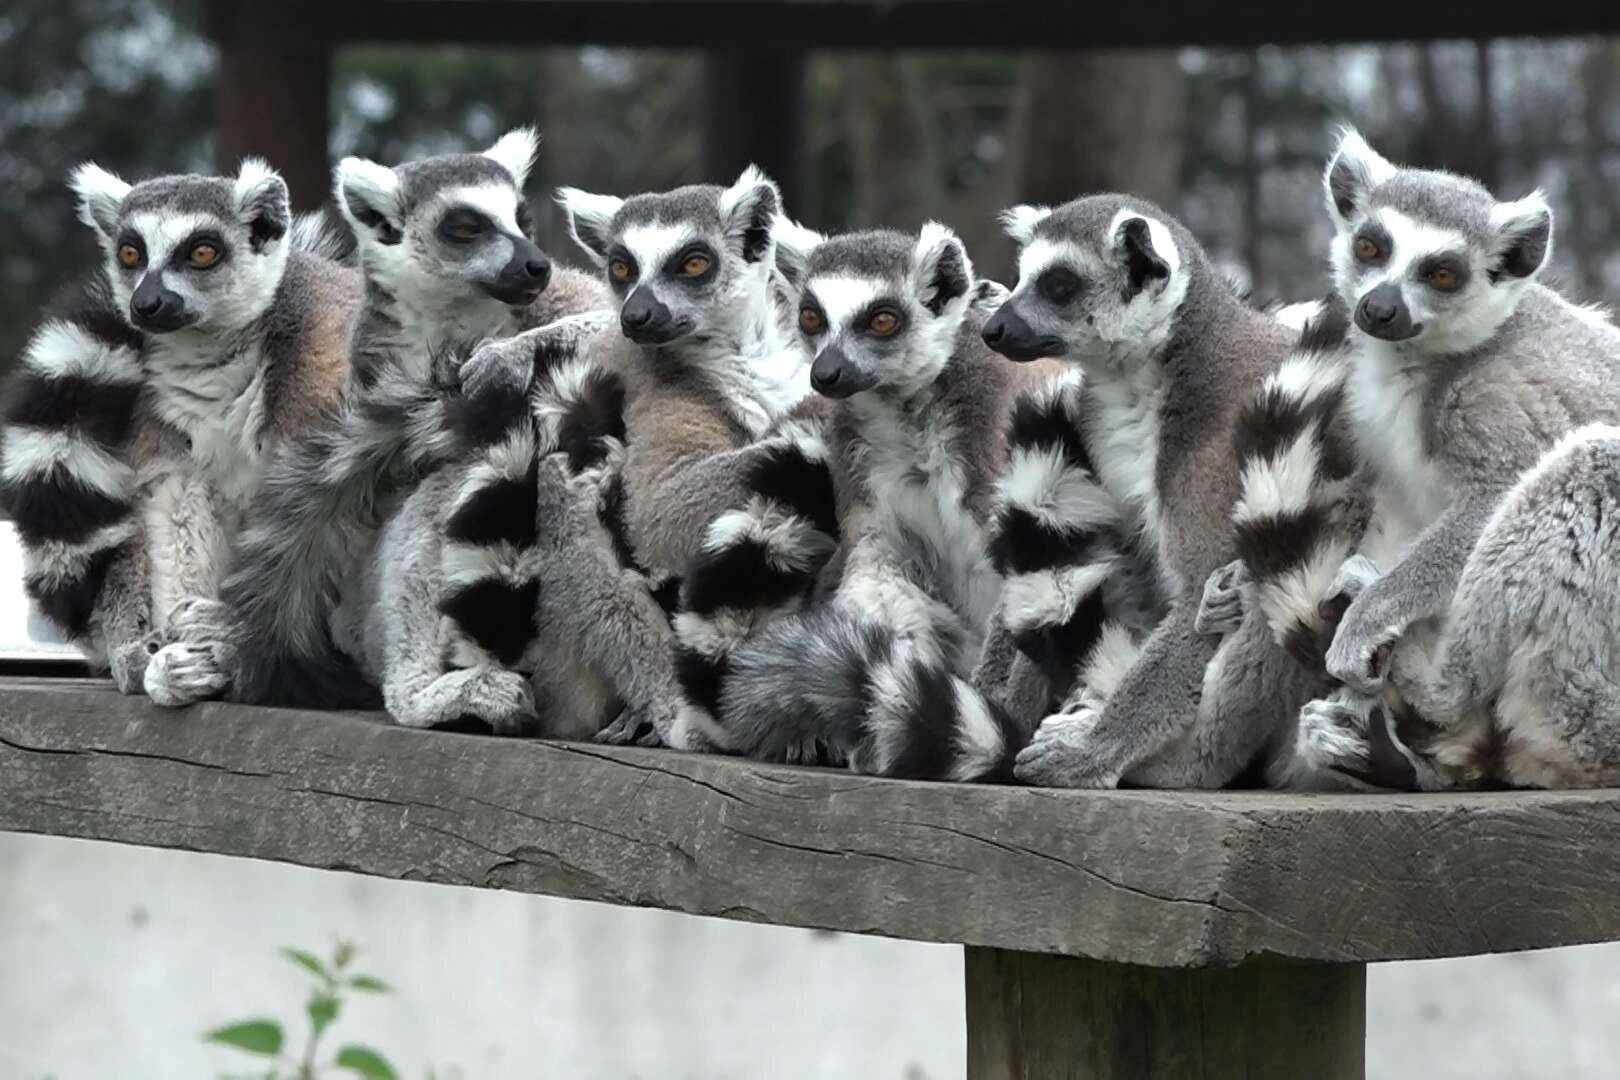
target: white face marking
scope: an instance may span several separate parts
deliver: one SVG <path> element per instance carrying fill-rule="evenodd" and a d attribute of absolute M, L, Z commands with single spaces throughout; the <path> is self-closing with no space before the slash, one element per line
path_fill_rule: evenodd
<path fill-rule="evenodd" d="M 1068 241 L 1056 241 L 1046 238 L 1037 238 L 1021 250 L 1018 264 L 1019 288 L 1032 287 L 1035 280 L 1050 267 L 1060 263 L 1076 267 L 1083 275 L 1085 270 L 1097 268 L 1097 261 L 1090 253 L 1078 245 Z"/>
<path fill-rule="evenodd" d="M 648 225 L 637 225 L 627 228 L 620 237 L 620 242 L 633 256 L 637 262 L 638 280 L 644 280 L 659 273 L 667 260 L 686 242 L 696 238 L 689 225 L 677 223 L 670 224 L 659 223 Z"/>
<path fill-rule="evenodd" d="M 890 290 L 888 284 L 877 279 L 859 278 L 841 275 L 817 275 L 808 282 L 807 292 L 814 296 L 825 314 L 826 326 L 820 341 L 829 342 L 847 329 L 851 321 L 869 305 Z"/>
<path fill-rule="evenodd" d="M 505 233 L 523 235 L 516 221 L 517 195 L 515 189 L 504 184 L 484 184 L 446 189 L 437 196 L 437 201 L 446 208 L 454 206 L 466 206 L 484 213 Z"/>

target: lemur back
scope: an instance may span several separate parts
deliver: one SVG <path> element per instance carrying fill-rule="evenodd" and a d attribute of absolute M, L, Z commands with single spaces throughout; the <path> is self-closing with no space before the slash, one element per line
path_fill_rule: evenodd
<path fill-rule="evenodd" d="M 359 308 L 359 280 L 340 237 L 318 215 L 292 216 L 285 183 L 261 162 L 249 158 L 235 177 L 167 176 L 131 185 L 90 163 L 74 172 L 80 215 L 96 234 L 106 265 L 37 330 L 7 391 L 0 488 L 25 544 L 28 593 L 44 612 L 129 694 L 143 690 L 150 655 L 182 597 L 213 594 L 229 566 L 229 541 L 262 480 L 265 462 L 335 400 L 347 375 L 346 338 Z"/>

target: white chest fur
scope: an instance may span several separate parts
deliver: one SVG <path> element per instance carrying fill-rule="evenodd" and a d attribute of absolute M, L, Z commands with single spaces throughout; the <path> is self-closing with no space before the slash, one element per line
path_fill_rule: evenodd
<path fill-rule="evenodd" d="M 242 508 L 258 489 L 264 472 L 260 443 L 265 425 L 264 376 L 256 351 L 249 350 L 220 365 L 182 365 L 156 360 L 149 366 L 153 405 L 158 415 L 188 438 L 191 470 L 204 479 L 226 504 Z"/>
<path fill-rule="evenodd" d="M 1377 530 L 1385 544 L 1401 545 L 1435 520 L 1452 502 L 1447 480 L 1425 449 L 1423 408 L 1426 380 L 1421 358 L 1407 357 L 1383 344 L 1365 340 L 1358 351 L 1348 384 L 1347 403 L 1354 427 L 1358 451 L 1377 473 Z"/>
<path fill-rule="evenodd" d="M 1160 496 L 1157 487 L 1157 454 L 1160 432 L 1160 414 L 1163 398 L 1162 383 L 1150 361 L 1129 375 L 1107 374 L 1086 379 L 1085 392 L 1090 401 L 1088 447 L 1100 484 L 1135 516 L 1139 540 L 1155 551 L 1162 540 Z"/>

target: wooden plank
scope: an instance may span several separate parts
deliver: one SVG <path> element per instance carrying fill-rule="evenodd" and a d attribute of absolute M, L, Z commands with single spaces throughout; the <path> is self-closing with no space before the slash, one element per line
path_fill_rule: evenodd
<path fill-rule="evenodd" d="M 284 0 L 279 4 L 254 5 L 262 13 L 242 30 L 259 41 L 270 35 L 344 42 L 600 45 L 681 49 L 739 48 L 912 49 L 971 48 L 1097 48 L 1389 42 L 1459 38 L 1512 37 L 1552 37 L 1620 32 L 1620 7 L 1563 0 L 1534 6 L 1437 4 L 1412 6 L 1389 0 L 1365 0 L 1350 19 L 1338 8 L 1273 0 L 1235 5 L 1171 0 L 1145 0 L 1130 4 L 1054 4 L 1041 0 L 370 0 L 324 5 L 308 0 Z"/>
<path fill-rule="evenodd" d="M 968 1080 L 1022 1080 L 1028 1076 L 1061 1080 L 1183 1080 L 1361 1080 L 1365 1075 L 1365 966 L 1357 964 L 1309 964 L 1257 961 L 1234 967 L 1184 971 L 970 947 L 965 956 Z"/>
<path fill-rule="evenodd" d="M 0 828 L 252 857 L 396 878 L 509 889 L 756 921 L 1172 967 L 1236 964 L 1260 955 L 1334 962 L 1395 960 L 1570 945 L 1620 939 L 1620 791 L 1466 795 L 1314 796 L 1232 792 L 1080 792 L 884 781 L 836 771 L 766 767 L 720 757 L 405 730 L 374 717 L 205 705 L 175 713 L 84 684 L 0 680 Z"/>

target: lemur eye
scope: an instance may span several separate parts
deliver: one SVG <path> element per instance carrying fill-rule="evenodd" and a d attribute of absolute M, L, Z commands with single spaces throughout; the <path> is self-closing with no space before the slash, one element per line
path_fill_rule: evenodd
<path fill-rule="evenodd" d="M 1431 286 L 1441 291 L 1450 291 L 1458 287 L 1459 277 L 1457 271 L 1453 268 L 1445 266 L 1438 266 L 1429 270 L 1425 276 L 1427 283 Z"/>
<path fill-rule="evenodd" d="M 532 213 L 527 202 L 519 201 L 515 216 L 515 221 L 520 231 L 526 235 L 531 233 L 533 224 Z"/>
<path fill-rule="evenodd" d="M 451 210 L 442 220 L 440 227 L 441 235 L 452 241 L 461 242 L 469 242 L 478 238 L 484 232 L 485 221 L 482 215 L 464 210 Z"/>
<path fill-rule="evenodd" d="M 1044 273 L 1037 279 L 1036 288 L 1040 295 L 1049 302 L 1058 305 L 1064 305 L 1073 300 L 1080 291 L 1082 283 L 1079 277 L 1069 270 L 1062 268 L 1054 268 Z"/>
<path fill-rule="evenodd" d="M 899 320 L 897 316 L 891 312 L 881 311 L 872 315 L 868 323 L 868 328 L 870 332 L 879 337 L 885 337 L 891 335 L 898 328 Z"/>
<path fill-rule="evenodd" d="M 632 272 L 629 263 L 622 259 L 615 258 L 610 261 L 608 267 L 611 278 L 617 282 L 624 282 L 629 280 Z"/>
<path fill-rule="evenodd" d="M 1363 262 L 1371 262 L 1380 258 L 1383 252 L 1381 246 L 1371 238 L 1364 236 L 1357 238 L 1354 245 L 1354 253 L 1357 259 Z"/>
<path fill-rule="evenodd" d="M 707 271 L 711 264 L 711 260 L 707 256 L 701 255 L 692 255 L 683 262 L 681 271 L 684 276 L 693 277 L 700 276 Z"/>
<path fill-rule="evenodd" d="M 203 242 L 193 245 L 190 249 L 188 255 L 189 264 L 194 268 L 203 269 L 211 267 L 219 260 L 219 250 L 214 244 Z"/>
<path fill-rule="evenodd" d="M 802 307 L 799 314 L 799 326 L 802 332 L 808 335 L 815 335 L 820 333 L 823 327 L 823 321 L 820 313 L 813 308 L 807 307 Z"/>
<path fill-rule="evenodd" d="M 141 257 L 140 251 L 135 245 L 126 243 L 119 246 L 116 253 L 118 264 L 127 269 L 133 269 L 140 263 Z"/>

